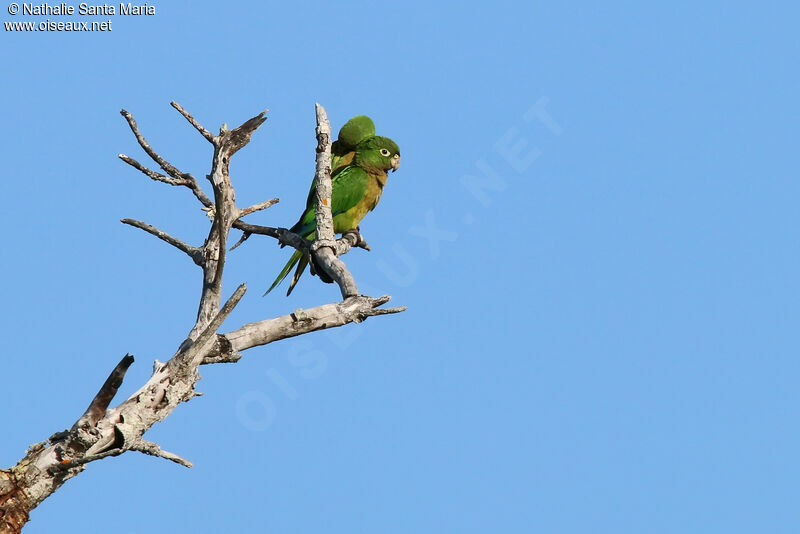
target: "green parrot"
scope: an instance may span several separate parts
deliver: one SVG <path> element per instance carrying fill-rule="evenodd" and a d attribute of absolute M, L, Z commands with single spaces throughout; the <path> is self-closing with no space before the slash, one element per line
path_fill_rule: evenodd
<path fill-rule="evenodd" d="M 355 147 L 365 140 L 375 136 L 375 126 L 372 120 L 368 116 L 360 115 L 352 118 L 343 125 L 339 132 L 337 140 L 333 142 L 331 147 L 332 157 L 332 174 L 352 163 Z"/>
<path fill-rule="evenodd" d="M 400 164 L 400 153 L 398 145 L 387 137 L 373 136 L 360 142 L 355 148 L 352 163 L 338 170 L 332 180 L 332 191 L 331 206 L 335 233 L 340 234 L 357 228 L 360 222 L 366 214 L 377 206 L 388 177 L 388 170 L 396 171 Z M 316 202 L 313 186 L 304 213 L 290 230 L 308 240 L 314 240 L 316 228 L 315 210 Z M 292 268 L 298 264 L 287 292 L 287 296 L 291 293 L 308 263 L 308 258 L 296 250 L 265 294 L 270 292 L 287 277 Z"/>

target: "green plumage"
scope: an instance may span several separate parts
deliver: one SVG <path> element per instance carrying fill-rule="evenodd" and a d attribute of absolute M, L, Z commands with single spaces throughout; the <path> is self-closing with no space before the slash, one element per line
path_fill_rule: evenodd
<path fill-rule="evenodd" d="M 399 167 L 400 159 L 399 149 L 396 143 L 388 138 L 375 135 L 361 139 L 354 148 L 350 164 L 340 167 L 333 173 L 331 206 L 335 233 L 340 234 L 357 228 L 364 216 L 375 208 L 379 200 L 390 169 L 395 170 Z M 311 241 L 315 238 L 316 225 L 315 212 L 316 202 L 315 184 L 312 184 L 304 213 L 290 230 Z M 293 267 L 298 265 L 287 293 L 289 296 L 309 261 L 299 251 L 295 251 L 266 293 L 272 291 L 289 273 Z M 344 142 L 349 142 L 356 138 L 348 133 Z M 368 117 L 360 116 L 368 121 L 371 126 L 372 122 Z M 338 142 L 342 141 L 343 126 Z M 356 117 L 347 123 L 350 124 L 360 117 Z"/>

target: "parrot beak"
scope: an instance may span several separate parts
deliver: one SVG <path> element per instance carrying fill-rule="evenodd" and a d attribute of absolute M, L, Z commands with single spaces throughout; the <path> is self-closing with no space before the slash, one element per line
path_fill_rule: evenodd
<path fill-rule="evenodd" d="M 400 159 L 401 159 L 400 155 L 394 155 L 391 161 L 392 172 L 396 172 L 400 165 Z"/>

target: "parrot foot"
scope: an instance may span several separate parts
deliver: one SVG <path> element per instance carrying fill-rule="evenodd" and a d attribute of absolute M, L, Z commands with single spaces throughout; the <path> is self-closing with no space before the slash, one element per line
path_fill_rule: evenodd
<path fill-rule="evenodd" d="M 317 264 L 316 257 L 312 254 L 310 264 L 310 271 L 312 275 L 317 276 L 325 283 L 332 283 L 335 281 Z"/>

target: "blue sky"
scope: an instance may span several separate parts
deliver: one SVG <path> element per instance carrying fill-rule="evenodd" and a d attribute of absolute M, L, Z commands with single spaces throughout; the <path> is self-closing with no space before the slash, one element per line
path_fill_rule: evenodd
<path fill-rule="evenodd" d="M 176 99 L 213 131 L 269 109 L 269 119 L 232 163 L 232 176 L 241 206 L 278 196 L 280 204 L 250 219 L 265 225 L 291 225 L 302 208 L 314 167 L 313 102 L 325 104 L 336 129 L 350 116 L 366 113 L 401 146 L 404 163 L 361 228 L 374 250 L 344 257 L 365 294 L 391 294 L 408 312 L 254 349 L 238 365 L 202 368 L 201 397 L 179 408 L 147 436 L 196 463 L 192 470 L 133 453 L 92 464 L 35 511 L 26 533 L 77 532 L 76 520 L 114 526 L 117 532 L 528 532 L 555 533 L 798 532 L 798 459 L 798 264 L 800 260 L 797 142 L 800 84 L 796 5 L 785 1 L 757 7 L 721 2 L 644 5 L 638 2 L 584 3 L 454 2 L 220 3 L 157 1 L 154 17 L 113 17 L 111 33 L 1 32 L 3 77 L 0 138 L 3 156 L 2 374 L 0 466 L 13 465 L 28 445 L 74 423 L 119 357 L 130 351 L 137 359 L 121 391 L 128 396 L 148 377 L 152 360 L 169 358 L 193 322 L 200 285 L 199 269 L 169 247 L 117 221 L 124 217 L 140 218 L 199 245 L 209 225 L 190 193 L 151 182 L 115 158 L 121 152 L 145 161 L 118 110 L 129 109 L 154 147 L 177 166 L 202 178 L 210 167 L 210 147 L 168 104 Z M 280 292 L 261 298 L 289 252 L 255 236 L 229 257 L 226 291 L 246 280 L 250 291 L 222 329 L 338 299 L 337 289 L 306 277 L 289 299 Z M 3 8 L 1 21 L 40 20 L 47 17 L 10 17 Z"/>

